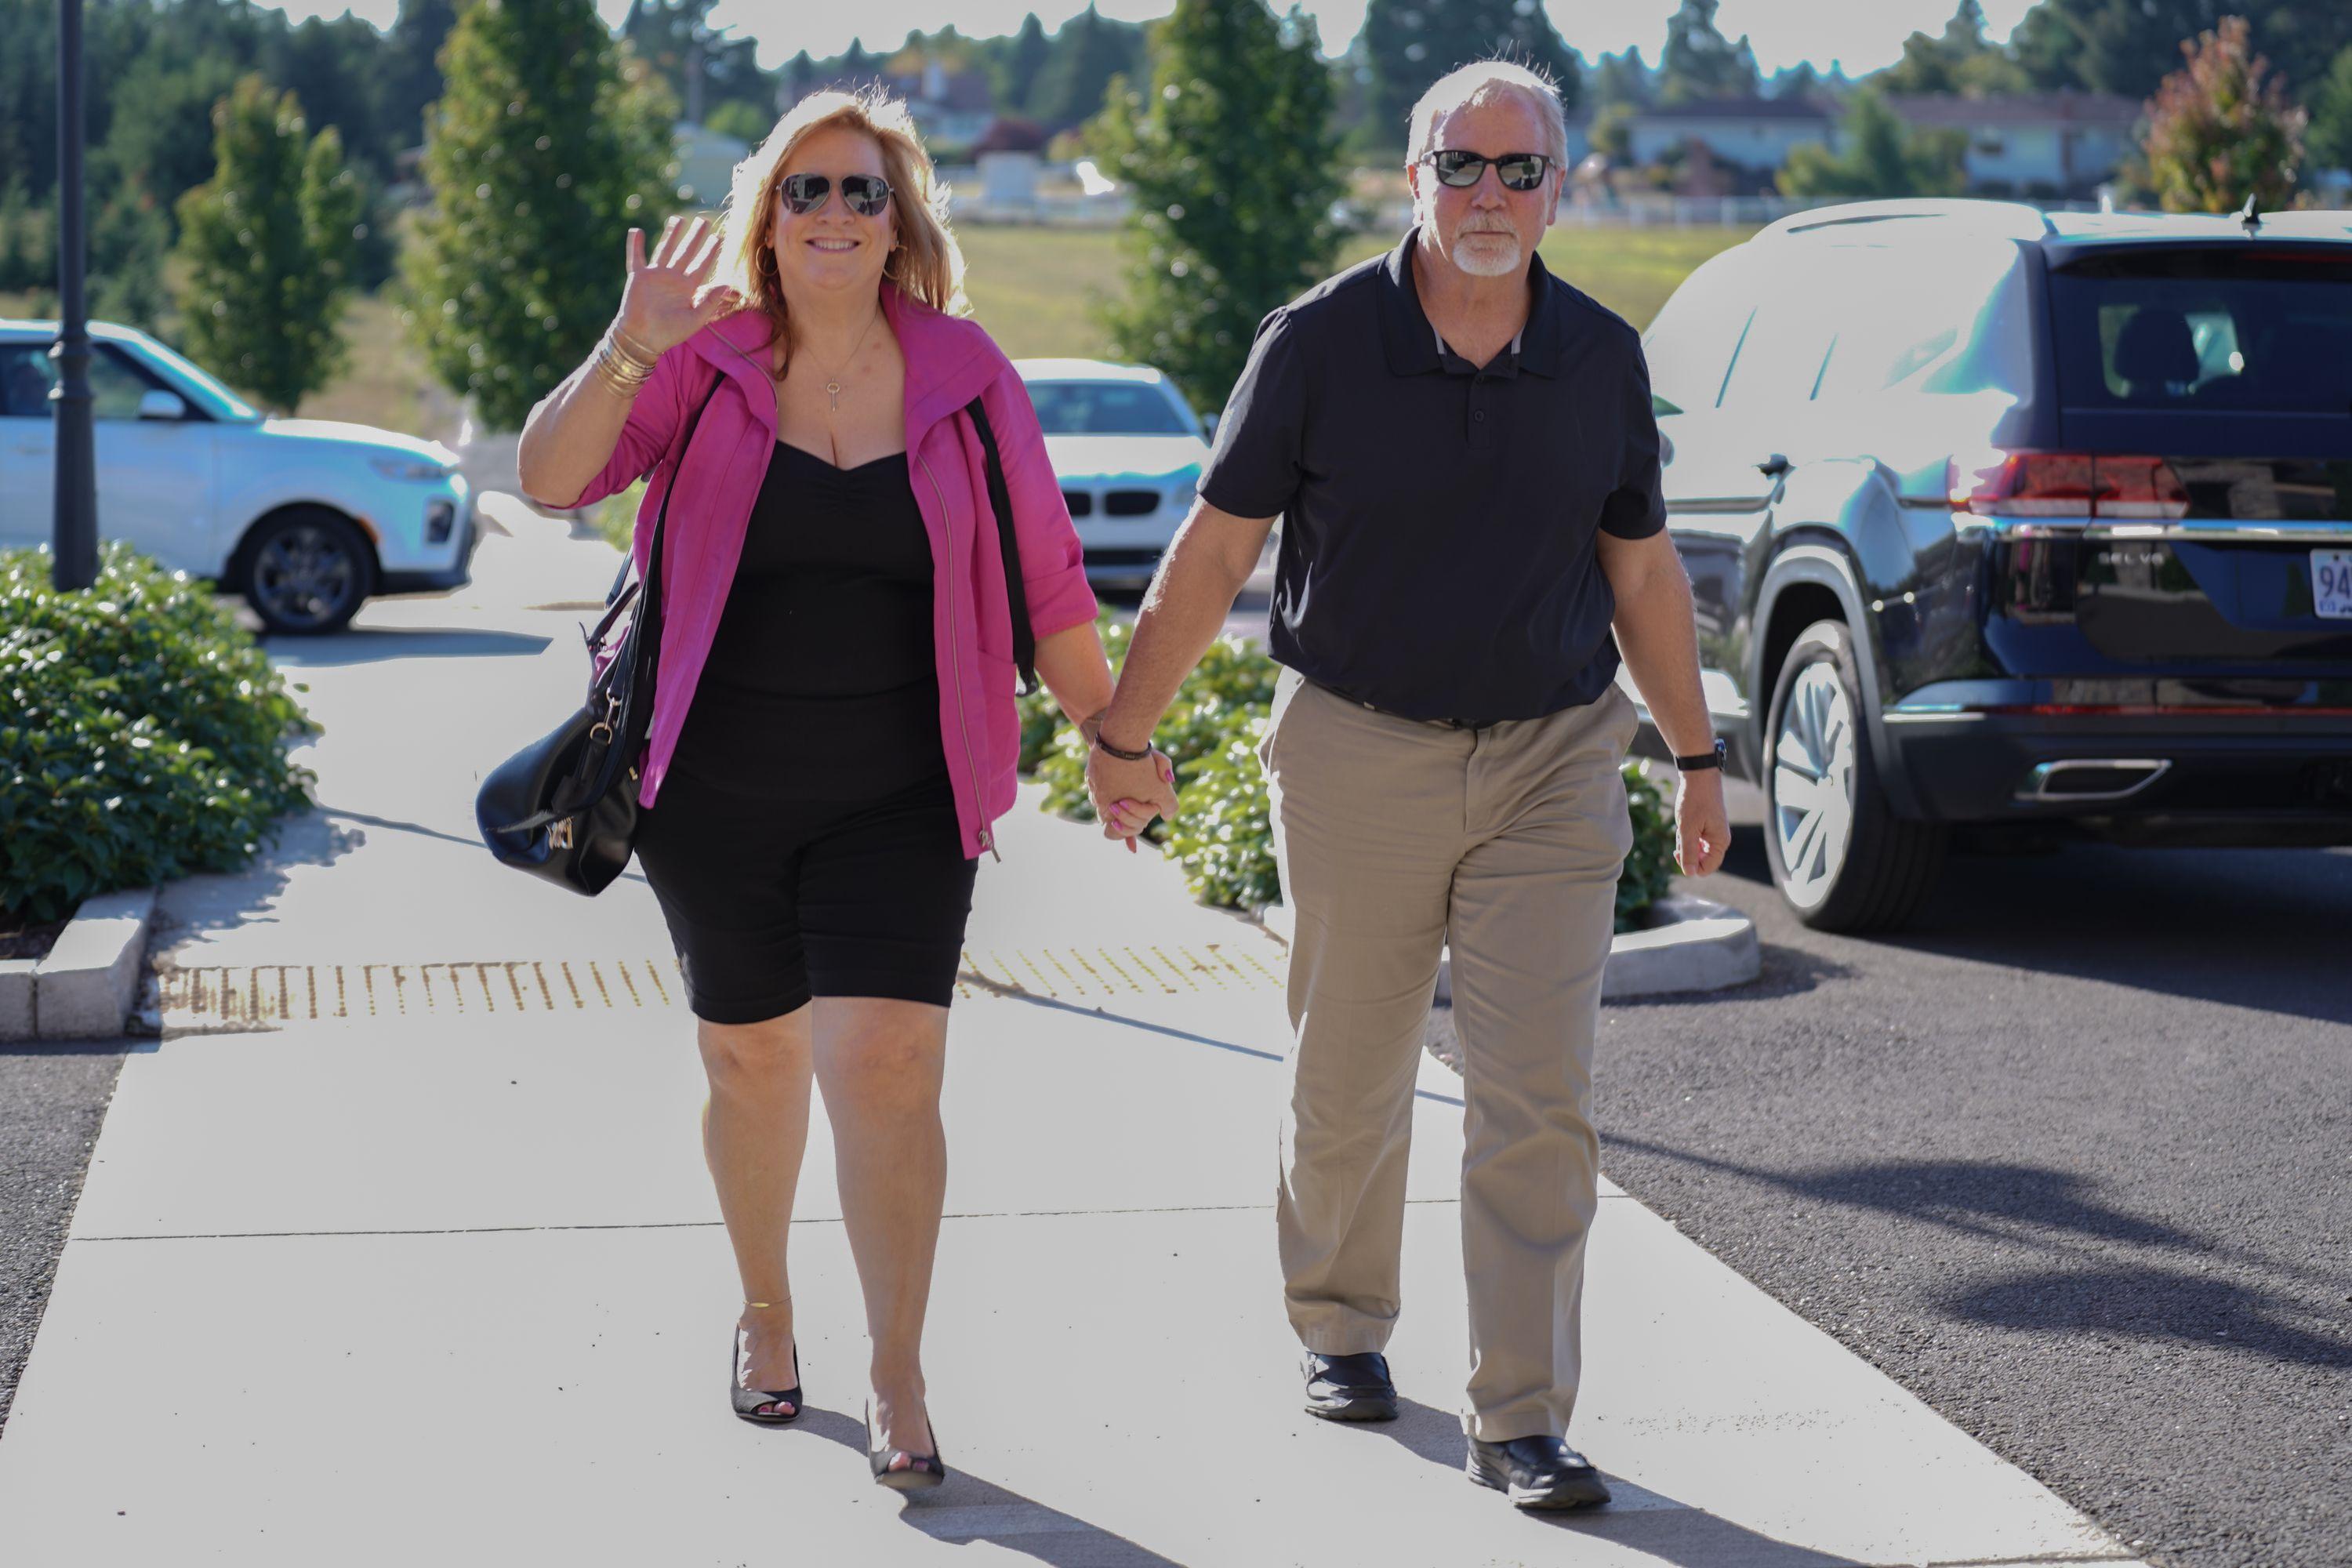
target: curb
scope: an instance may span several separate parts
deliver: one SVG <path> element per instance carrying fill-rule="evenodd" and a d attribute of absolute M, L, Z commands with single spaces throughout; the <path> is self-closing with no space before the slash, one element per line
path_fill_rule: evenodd
<path fill-rule="evenodd" d="M 149 888 L 99 895 L 83 900 L 47 956 L 39 960 L 0 960 L 0 1042 L 120 1037 L 134 1002 L 159 889 Z"/>
<path fill-rule="evenodd" d="M 1760 972 L 1760 950 L 1752 921 L 1733 907 L 1689 895 L 1672 894 L 1652 904 L 1653 925 L 1614 936 L 1603 977 L 1602 1000 L 1721 990 L 1754 980 Z M 1292 945 L 1296 915 L 1284 905 L 1272 904 L 1256 910 L 1257 921 L 1287 949 Z M 1451 1005 L 1450 958 L 1441 961 L 1433 1001 L 1439 1005 Z"/>

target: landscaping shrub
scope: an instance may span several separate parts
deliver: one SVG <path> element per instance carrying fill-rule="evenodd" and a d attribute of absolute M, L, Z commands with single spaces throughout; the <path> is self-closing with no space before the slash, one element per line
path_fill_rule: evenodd
<path fill-rule="evenodd" d="M 1255 751 L 1267 721 L 1278 667 L 1252 642 L 1220 638 L 1181 689 L 1152 738 L 1176 767 L 1180 816 L 1174 823 L 1156 819 L 1145 834 L 1181 867 L 1196 899 L 1223 907 L 1253 908 L 1281 897 L 1272 847 L 1265 782 Z M 1616 931 L 1633 930 L 1648 906 L 1666 891 L 1674 873 L 1672 803 L 1638 759 L 1622 769 L 1634 838 L 1616 890 Z M 1044 808 L 1076 821 L 1097 820 L 1085 788 L 1086 746 L 1045 690 L 1022 700 L 1021 772 L 1047 784 Z M 1132 628 L 1107 613 L 1098 625 L 1115 673 L 1123 662 Z"/>
<path fill-rule="evenodd" d="M 105 546 L 98 582 L 87 591 L 59 595 L 51 586 L 51 560 L 44 549 L 0 551 L 0 908 L 33 922 L 58 919 L 86 896 L 241 866 L 257 849 L 257 835 L 279 814 L 309 805 L 316 774 L 286 760 L 289 741 L 316 730 L 258 647 L 207 589 L 117 542 Z"/>

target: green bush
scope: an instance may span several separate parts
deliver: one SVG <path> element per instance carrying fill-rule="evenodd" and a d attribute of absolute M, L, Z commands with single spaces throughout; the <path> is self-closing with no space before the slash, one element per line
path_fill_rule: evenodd
<path fill-rule="evenodd" d="M 1145 834 L 1181 867 L 1196 899 L 1222 907 L 1250 908 L 1277 900 L 1281 896 L 1272 846 L 1265 782 L 1255 752 L 1269 713 L 1278 667 L 1252 642 L 1218 639 L 1181 689 L 1152 738 L 1176 767 L 1180 816 L 1174 823 L 1156 819 Z M 1616 931 L 1633 930 L 1648 906 L 1667 890 L 1674 871 L 1672 805 L 1641 760 L 1631 760 L 1622 768 L 1634 838 L 1616 890 Z M 1074 821 L 1097 820 L 1085 786 L 1087 748 L 1043 689 L 1022 701 L 1022 772 L 1047 784 L 1044 808 Z M 1123 663 L 1131 634 L 1130 624 L 1106 614 L 1098 624 L 1115 674 Z"/>
<path fill-rule="evenodd" d="M 1622 868 L 1616 891 L 1615 929 L 1619 933 L 1636 928 L 1639 916 L 1667 892 L 1675 869 L 1673 859 L 1675 829 L 1671 800 L 1650 774 L 1647 760 L 1631 759 L 1624 763 L 1622 772 L 1634 839 Z"/>
<path fill-rule="evenodd" d="M 586 518 L 592 528 L 607 542 L 625 554 L 632 551 L 635 519 L 646 489 L 646 481 L 641 479 L 585 509 Z"/>
<path fill-rule="evenodd" d="M 97 584 L 85 592 L 57 594 L 47 550 L 0 551 L 0 908 L 34 921 L 60 919 L 86 896 L 241 866 L 257 849 L 257 837 L 278 815 L 309 804 L 316 774 L 286 760 L 289 740 L 317 731 L 265 655 L 207 589 L 118 543 L 106 546 Z"/>

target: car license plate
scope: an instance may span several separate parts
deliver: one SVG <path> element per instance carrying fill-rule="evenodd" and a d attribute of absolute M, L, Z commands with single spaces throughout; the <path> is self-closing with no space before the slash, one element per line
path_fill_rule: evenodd
<path fill-rule="evenodd" d="M 2315 612 L 2319 617 L 2352 619 L 2352 550 L 2314 550 L 2312 553 L 2312 577 Z"/>

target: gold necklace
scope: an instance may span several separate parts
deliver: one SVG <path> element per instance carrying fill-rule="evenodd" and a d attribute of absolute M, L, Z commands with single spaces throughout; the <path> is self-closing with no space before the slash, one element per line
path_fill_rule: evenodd
<path fill-rule="evenodd" d="M 825 384 L 832 410 L 838 412 L 838 396 L 845 388 L 839 379 L 840 370 L 855 360 L 856 353 L 861 351 L 881 312 L 877 304 L 865 329 L 848 356 L 834 370 Z"/>

